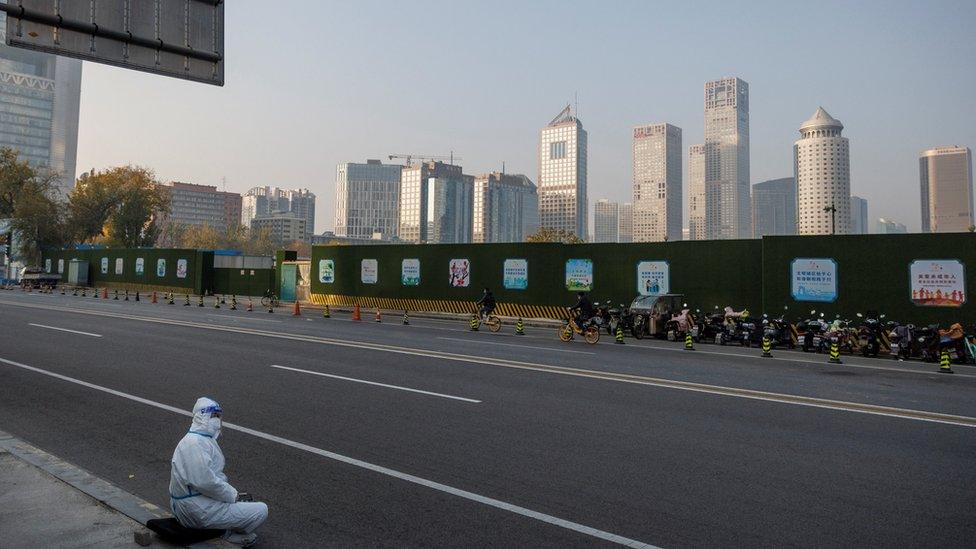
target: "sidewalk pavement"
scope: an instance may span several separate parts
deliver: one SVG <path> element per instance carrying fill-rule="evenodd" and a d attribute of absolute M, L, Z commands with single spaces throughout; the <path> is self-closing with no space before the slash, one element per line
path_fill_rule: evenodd
<path fill-rule="evenodd" d="M 160 540 L 143 526 L 147 520 L 171 516 L 166 511 L 0 430 L 0 545 L 5 549 L 45 547 L 60 548 L 90 547 L 109 548 L 131 548 L 141 546 L 135 541 L 141 537 L 155 547 L 176 547 Z M 219 541 L 194 545 L 200 548 L 231 547 L 225 543 Z"/>
<path fill-rule="evenodd" d="M 465 323 L 471 319 L 473 313 L 448 313 L 438 312 L 408 311 L 409 318 L 420 318 L 440 320 L 454 320 Z M 563 324 L 562 320 L 539 318 L 523 318 L 524 326 L 547 328 L 557 328 Z M 300 301 L 301 310 L 320 311 L 324 310 L 324 306 L 307 301 Z M 348 306 L 330 306 L 330 313 L 352 313 L 354 307 Z M 380 309 L 383 316 L 398 317 L 403 314 L 403 310 Z M 516 323 L 517 317 L 499 316 L 502 325 L 512 325 Z M 368 308 L 362 307 L 361 310 L 364 315 L 375 311 L 375 308 Z M 293 302 L 282 302 L 281 306 L 289 308 L 293 307 Z"/>

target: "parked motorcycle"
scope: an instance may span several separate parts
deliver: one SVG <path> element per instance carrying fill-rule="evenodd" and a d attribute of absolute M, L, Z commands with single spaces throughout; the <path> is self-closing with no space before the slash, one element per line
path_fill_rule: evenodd
<path fill-rule="evenodd" d="M 773 347 L 793 348 L 794 346 L 789 324 L 785 319 L 785 315 L 776 318 L 770 319 L 768 315 L 764 313 L 763 318 L 763 326 L 762 335 L 769 340 Z"/>
<path fill-rule="evenodd" d="M 688 333 L 692 332 L 695 321 L 694 316 L 687 307 L 687 304 L 683 304 L 683 308 L 681 312 L 671 317 L 665 326 L 667 339 L 670 341 L 683 341 Z"/>
<path fill-rule="evenodd" d="M 863 320 L 857 330 L 858 345 L 863 356 L 868 357 L 878 357 L 882 343 L 882 335 L 883 329 L 881 323 L 885 315 L 872 314 L 869 312 L 867 316 L 857 313 L 857 317 Z"/>
<path fill-rule="evenodd" d="M 913 344 L 915 340 L 915 327 L 913 324 L 901 325 L 893 321 L 889 321 L 886 326 L 891 347 L 891 354 L 892 358 L 902 361 L 911 357 L 912 355 Z"/>
<path fill-rule="evenodd" d="M 801 348 L 804 352 L 822 352 L 826 344 L 826 333 L 828 330 L 828 325 L 824 318 L 824 313 L 820 313 L 819 317 L 815 316 L 805 320 L 801 320 L 797 325 L 798 338 Z M 810 314 L 815 315 L 817 314 L 814 309 Z"/>

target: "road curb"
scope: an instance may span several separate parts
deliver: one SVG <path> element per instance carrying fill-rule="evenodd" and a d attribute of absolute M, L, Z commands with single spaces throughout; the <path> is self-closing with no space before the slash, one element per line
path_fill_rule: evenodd
<path fill-rule="evenodd" d="M 417 311 L 408 311 L 409 318 L 418 318 L 440 320 L 455 320 L 461 322 L 467 322 L 471 317 L 473 313 L 469 314 L 446 313 Z M 526 326 L 544 328 L 557 328 L 563 324 L 562 320 L 537 318 L 529 319 L 523 318 L 523 324 Z M 318 311 L 324 310 L 324 306 L 309 302 L 302 301 L 300 305 L 302 309 Z M 345 306 L 330 306 L 330 313 L 352 313 L 353 308 Z M 506 317 L 500 316 L 501 324 L 506 325 L 515 325 L 517 317 Z M 382 315 L 401 315 L 403 310 L 380 309 Z M 368 309 L 373 312 L 376 309 Z M 360 310 L 365 312 L 366 308 Z"/>
<path fill-rule="evenodd" d="M 148 520 L 159 518 L 168 518 L 172 515 L 165 510 L 134 495 L 78 467 L 27 443 L 5 432 L 0 431 L 0 452 L 5 452 L 41 470 L 96 500 L 107 507 L 145 526 Z M 234 546 L 220 540 L 195 544 L 190 547 L 203 549 L 208 548 L 229 548 Z"/>

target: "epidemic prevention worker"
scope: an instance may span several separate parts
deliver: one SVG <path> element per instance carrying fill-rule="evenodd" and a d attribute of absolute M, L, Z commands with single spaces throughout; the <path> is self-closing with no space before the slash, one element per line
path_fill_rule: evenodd
<path fill-rule="evenodd" d="M 223 471 L 226 459 L 216 441 L 220 434 L 222 411 L 218 403 L 211 399 L 203 397 L 197 400 L 193 408 L 193 420 L 189 431 L 181 440 L 173 453 L 170 485 L 171 507 L 176 518 L 184 527 L 198 529 L 226 529 L 225 540 L 246 547 L 254 544 L 257 537 L 254 532 L 268 517 L 268 508 L 265 503 L 251 502 L 247 493 L 240 493 L 229 483 Z"/>

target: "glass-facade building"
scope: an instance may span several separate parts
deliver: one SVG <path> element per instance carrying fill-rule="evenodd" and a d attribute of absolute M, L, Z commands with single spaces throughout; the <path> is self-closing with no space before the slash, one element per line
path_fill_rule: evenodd
<path fill-rule="evenodd" d="M 869 234 L 868 222 L 869 220 L 868 213 L 868 203 L 866 199 L 856 196 L 851 196 L 850 212 L 851 220 L 851 234 Z"/>
<path fill-rule="evenodd" d="M 677 241 L 682 239 L 682 130 L 669 123 L 640 126 L 633 128 L 633 242 Z"/>
<path fill-rule="evenodd" d="M 79 60 L 5 46 L 6 15 L 0 12 L 0 147 L 12 148 L 20 153 L 20 157 L 35 167 L 49 169 L 59 175 L 59 187 L 65 196 L 73 188 L 75 180 L 82 64 Z"/>
<path fill-rule="evenodd" d="M 630 243 L 634 241 L 633 234 L 634 225 L 633 222 L 633 204 L 629 202 L 620 204 L 618 210 L 618 231 L 617 242 L 624 243 Z"/>
<path fill-rule="evenodd" d="M 434 244 L 459 244 L 472 242 L 474 178 L 463 174 L 461 178 L 452 177 L 448 178 L 432 177 L 427 181 L 427 242 Z"/>
<path fill-rule="evenodd" d="M 587 133 L 568 105 L 564 110 L 540 131 L 538 192 L 540 227 L 567 231 L 583 239 L 587 238 Z"/>
<path fill-rule="evenodd" d="M 474 188 L 472 241 L 477 243 L 524 242 L 526 238 L 538 230 L 538 198 L 536 186 L 527 176 L 519 174 L 514 175 L 495 172 L 474 177 Z"/>
<path fill-rule="evenodd" d="M 440 243 L 442 238 L 458 238 L 454 229 L 460 225 L 451 219 L 436 217 L 446 215 L 466 217 L 467 231 L 460 230 L 461 235 L 467 234 L 467 239 L 460 241 L 464 243 L 470 242 L 473 202 L 473 177 L 463 175 L 461 166 L 434 161 L 429 161 L 403 167 L 401 172 L 398 232 L 401 241 L 413 243 Z M 466 208 L 454 209 L 448 202 L 460 196 L 467 197 Z M 438 182 L 431 192 L 431 181 Z M 436 229 L 437 235 L 429 234 L 432 229 Z M 468 189 L 450 189 L 456 186 Z"/>
<path fill-rule="evenodd" d="M 753 237 L 758 238 L 775 235 L 796 235 L 796 185 L 793 177 L 765 181 L 752 186 L 752 215 Z"/>
<path fill-rule="evenodd" d="M 921 226 L 923 232 L 964 232 L 974 225 L 974 197 L 971 150 L 966 147 L 953 146 L 933 148 L 922 152 L 920 158 Z"/>
<path fill-rule="evenodd" d="M 705 83 L 704 109 L 705 121 L 705 211 L 707 239 L 751 238 L 749 106 L 749 85 L 739 78 L 729 77 Z"/>
<path fill-rule="evenodd" d="M 706 198 L 705 175 L 705 144 L 696 144 L 689 147 L 689 219 L 688 234 L 689 240 L 704 240 L 708 238 L 706 226 Z"/>
<path fill-rule="evenodd" d="M 364 163 L 342 163 L 337 166 L 335 212 L 335 236 L 356 239 L 390 239 L 398 235 L 397 219 L 402 165 L 397 164 L 385 165 L 379 160 L 368 160 Z"/>
<path fill-rule="evenodd" d="M 594 225 L 593 242 L 600 243 L 614 243 L 618 241 L 619 231 L 619 204 L 605 199 L 598 199 L 594 204 Z"/>

